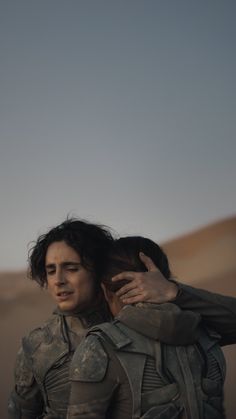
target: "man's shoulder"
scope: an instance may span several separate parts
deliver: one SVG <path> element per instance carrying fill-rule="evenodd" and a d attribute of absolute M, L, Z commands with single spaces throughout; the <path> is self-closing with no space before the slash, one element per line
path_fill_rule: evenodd
<path fill-rule="evenodd" d="M 34 353 L 37 348 L 43 343 L 50 343 L 51 340 L 52 342 L 53 336 L 57 330 L 60 323 L 60 321 L 59 316 L 53 314 L 41 325 L 37 327 L 30 331 L 28 335 L 26 335 L 23 339 L 23 347 L 26 353 Z"/>
<path fill-rule="evenodd" d="M 88 334 L 82 341 L 77 348 L 73 357 L 70 370 L 70 379 L 74 381 L 93 382 L 98 382 L 102 381 L 106 373 L 108 364 L 108 356 L 106 351 L 98 335 Z"/>

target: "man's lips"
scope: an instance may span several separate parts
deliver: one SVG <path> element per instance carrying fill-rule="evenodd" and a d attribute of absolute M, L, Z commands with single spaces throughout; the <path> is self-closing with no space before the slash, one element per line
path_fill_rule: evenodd
<path fill-rule="evenodd" d="M 60 291 L 56 293 L 56 295 L 57 299 L 61 300 L 65 300 L 65 299 L 69 298 L 70 295 L 73 294 L 73 291 L 63 290 L 65 291 Z"/>

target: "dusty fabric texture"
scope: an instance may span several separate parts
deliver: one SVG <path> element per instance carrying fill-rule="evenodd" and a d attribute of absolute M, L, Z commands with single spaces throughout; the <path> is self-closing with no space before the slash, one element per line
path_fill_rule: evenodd
<path fill-rule="evenodd" d="M 138 303 L 135 307 L 130 305 L 124 307 L 118 315 L 117 318 L 124 324 L 142 334 L 143 334 L 143 318 L 145 318 L 145 336 L 155 339 L 167 344 L 180 345 L 190 344 L 196 341 L 199 331 L 199 324 L 201 320 L 200 314 L 188 310 L 184 311 L 177 306 L 171 303 L 159 304 Z M 149 310 L 151 306 L 154 310 Z"/>
<path fill-rule="evenodd" d="M 47 419 L 62 419 L 66 418 L 67 408 L 70 390 L 69 375 L 69 368 L 74 351 L 84 336 L 88 328 L 107 319 L 107 315 L 100 307 L 96 307 L 83 313 L 61 313 L 57 308 L 54 312 L 51 318 L 41 327 L 34 330 L 26 337 L 22 341 L 22 345 L 17 355 L 15 370 L 15 388 L 10 396 L 9 405 L 9 418 L 19 419 L 35 419 L 40 417 Z"/>
<path fill-rule="evenodd" d="M 157 314 L 173 311 L 172 323 L 176 314 L 176 324 L 180 318 L 178 314 L 180 310 L 171 304 L 161 306 L 144 304 L 143 308 L 138 306 L 138 323 L 135 318 L 135 307 L 130 310 L 127 306 L 121 311 L 118 319 L 108 324 L 103 324 L 92 328 L 82 345 L 78 347 L 71 365 L 71 371 L 70 375 L 72 382 L 71 394 L 68 412 L 68 419 L 86 419 L 90 418 L 103 419 L 132 419 L 140 418 L 171 419 L 175 418 L 188 419 L 224 419 L 223 396 L 223 386 L 225 375 L 225 364 L 223 355 L 219 345 L 220 336 L 214 331 L 206 331 L 202 328 L 196 332 L 196 344 L 178 345 L 160 343 L 156 337 L 160 332 L 165 323 L 165 316 L 161 315 L 162 321 Z M 102 353 L 103 360 L 95 383 L 93 369 L 98 369 L 96 356 Z M 79 365 L 84 352 L 86 357 L 82 366 Z M 126 387 L 126 394 L 131 395 L 131 400 L 124 396 Z M 133 318 L 136 331 L 131 328 Z M 124 323 L 129 317 L 129 327 Z M 182 329 L 181 333 L 184 333 L 185 322 Z M 168 331 L 165 335 L 169 341 Z M 141 316 L 142 309 L 145 315 Z"/>
<path fill-rule="evenodd" d="M 15 387 L 9 399 L 9 419 L 35 419 L 42 415 L 43 418 L 52 419 L 66 418 L 66 411 L 70 389 L 68 382 L 69 372 L 69 367 L 74 350 L 82 338 L 85 329 L 93 325 L 104 321 L 105 319 L 98 307 L 86 313 L 74 313 L 72 317 L 71 313 L 62 313 L 58 311 L 41 327 L 28 336 L 24 341 L 30 352 L 34 350 L 33 356 L 21 348 L 17 356 L 15 372 Z M 222 296 L 193 288 L 185 285 L 178 284 L 180 291 L 174 303 L 184 310 L 189 310 L 200 314 L 206 325 L 218 332 L 221 336 L 221 344 L 236 343 L 236 299 Z M 46 373 L 45 382 L 41 382 L 36 372 L 36 360 L 43 347 L 44 356 L 40 358 L 45 366 L 48 358 L 52 359 L 52 365 Z M 49 344 L 50 336 L 56 336 L 57 348 L 59 344 L 59 353 L 58 358 L 51 355 L 50 348 L 53 343 Z M 125 398 L 128 393 L 127 387 L 125 393 L 121 397 Z M 40 333 L 43 337 L 42 343 L 38 338 Z M 139 332 L 139 324 L 138 321 L 136 326 Z M 28 344 L 32 341 L 32 346 Z M 52 345 L 52 355 L 54 350 Z"/>
<path fill-rule="evenodd" d="M 220 345 L 223 346 L 233 344 L 236 342 L 236 298 L 213 293 L 200 289 L 191 287 L 183 284 L 177 283 L 179 287 L 179 292 L 176 299 L 172 301 L 182 309 L 197 312 L 201 315 L 203 323 L 208 327 L 221 335 Z"/>

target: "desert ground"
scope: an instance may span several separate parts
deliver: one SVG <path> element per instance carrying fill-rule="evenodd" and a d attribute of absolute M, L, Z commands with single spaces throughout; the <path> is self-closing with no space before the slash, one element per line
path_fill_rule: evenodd
<path fill-rule="evenodd" d="M 217 222 L 162 244 L 170 260 L 172 272 L 180 281 L 196 287 L 203 288 L 215 292 L 236 297 L 236 216 L 232 218 Z M 13 373 L 15 356 L 23 335 L 27 334 L 31 329 L 40 325 L 49 315 L 53 309 L 53 305 L 45 290 L 41 290 L 38 286 L 28 279 L 25 270 L 21 272 L 0 272 L 0 279 L 0 315 L 1 336 L 0 357 L 1 369 L 0 415 L 1 419 L 7 419 L 6 408 L 8 395 L 13 384 Z M 227 419 L 235 419 L 236 405 L 235 391 L 234 386 L 236 382 L 236 344 L 224 348 L 227 364 L 227 375 L 225 387 L 225 402 L 227 414 Z"/>

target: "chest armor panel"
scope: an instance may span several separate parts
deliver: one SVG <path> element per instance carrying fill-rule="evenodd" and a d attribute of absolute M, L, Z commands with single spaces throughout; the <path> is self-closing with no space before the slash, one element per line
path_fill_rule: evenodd
<path fill-rule="evenodd" d="M 45 405 L 45 417 L 65 418 L 67 409 L 70 391 L 69 372 L 69 368 L 74 351 L 82 336 L 75 338 L 73 343 L 67 336 L 67 340 L 62 330 L 64 326 L 62 320 L 59 316 L 58 319 L 52 323 L 41 329 L 34 331 L 33 335 L 23 341 L 23 347 L 30 360 L 32 371 L 43 396 Z"/>
<path fill-rule="evenodd" d="M 223 354 L 218 344 L 219 336 L 202 331 L 198 343 L 194 345 L 182 346 L 165 345 L 137 333 L 120 322 L 116 321 L 109 325 L 98 327 L 103 338 L 108 338 L 113 344 L 116 355 L 127 375 L 133 395 L 133 419 L 143 418 L 158 419 L 166 418 L 209 419 L 221 419 L 225 418 L 223 406 L 223 385 L 225 374 L 225 363 Z"/>

